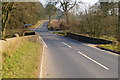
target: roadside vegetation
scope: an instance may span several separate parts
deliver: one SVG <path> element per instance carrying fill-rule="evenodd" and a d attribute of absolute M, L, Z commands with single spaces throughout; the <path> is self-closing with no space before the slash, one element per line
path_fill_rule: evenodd
<path fill-rule="evenodd" d="M 103 38 L 105 35 L 109 40 L 109 37 L 114 38 L 116 38 L 117 41 L 117 35 L 120 35 L 115 32 L 118 30 L 119 30 L 118 25 L 119 21 L 118 23 L 118 19 L 117 10 L 114 9 L 118 8 L 118 3 L 116 3 L 110 2 L 112 3 L 104 2 L 99 2 L 101 3 L 97 3 L 88 9 L 86 9 L 85 13 L 80 12 L 80 13 L 75 16 L 74 13 L 69 14 L 69 20 L 70 22 L 67 27 L 68 27 L 71 32 L 80 34 L 85 35 L 87 35 L 91 37 Z M 111 13 L 108 12 L 110 11 Z"/>
<path fill-rule="evenodd" d="M 98 45 L 98 47 L 103 48 L 114 51 L 119 52 L 120 52 L 120 48 L 118 46 L 111 44 L 102 45 L 104 44 L 100 45 Z"/>
<path fill-rule="evenodd" d="M 37 42 L 36 43 L 36 39 L 34 40 L 34 37 L 30 36 L 28 36 L 33 38 L 27 39 L 26 38 L 21 36 L 31 35 L 35 35 L 35 32 L 34 32 L 29 29 L 35 28 L 42 23 L 45 18 L 46 20 L 46 16 L 42 14 L 45 14 L 45 10 L 43 6 L 40 2 L 31 2 L 33 3 L 27 2 L 2 2 L 2 7 L 1 5 L 2 11 L 2 15 L 0 16 L 2 24 L 1 28 L 0 26 L 1 31 L 0 32 L 2 34 L 1 38 L 5 40 L 0 40 L 4 42 L 2 46 L 3 47 L 2 58 L 2 69 L 3 67 L 2 73 L 2 77 L 5 78 L 38 78 L 40 70 L 40 63 L 42 51 L 42 44 L 41 44 Z M 17 33 L 18 37 L 15 36 Z M 10 38 L 11 39 L 6 39 L 6 38 Z M 17 38 L 12 38 L 15 37 Z M 34 41 L 32 41 L 33 39 Z"/>
<path fill-rule="evenodd" d="M 61 15 L 64 16 L 64 17 L 62 21 L 62 22 L 58 25 L 60 25 L 59 27 L 64 27 L 64 32 L 70 32 L 75 33 L 86 36 L 91 37 L 113 41 L 113 44 L 109 46 L 114 47 L 118 50 L 119 52 L 120 46 L 120 21 L 119 23 L 120 15 L 120 1 L 118 2 L 98 2 L 95 4 L 91 6 L 89 4 L 89 7 L 85 6 L 85 7 L 88 7 L 83 10 L 81 10 L 81 7 L 85 5 L 85 3 L 83 2 L 77 3 L 76 0 L 72 1 L 71 0 L 67 1 L 65 1 L 61 2 L 61 0 L 60 1 L 61 5 L 60 5 L 63 11 L 63 13 L 65 15 Z M 50 26 L 53 28 L 58 28 L 58 27 Z M 60 22 L 61 20 L 61 19 L 57 21 Z M 55 30 L 57 29 L 52 29 Z M 111 49 L 113 48 L 108 48 Z M 104 46 L 106 46 L 105 44 Z M 117 49 L 116 47 L 117 45 Z M 70 4 L 72 5 L 69 5 Z M 114 46 L 113 45 L 114 43 Z"/>
<path fill-rule="evenodd" d="M 39 21 L 43 20 L 44 18 L 45 20 L 45 15 L 43 15 L 45 12 L 44 8 L 41 3 L 37 2 L 30 3 L 28 2 L 2 2 L 2 21 L 1 19 L 3 26 L 2 24 L 2 29 L 1 31 L 3 39 L 6 35 L 10 35 L 19 34 L 21 37 L 25 31 L 35 27 L 38 23 L 40 23 Z M 29 26 L 26 26 L 27 25 Z"/>
<path fill-rule="evenodd" d="M 22 43 L 22 46 L 19 46 L 19 48 L 13 51 L 15 52 L 11 53 L 12 55 L 7 54 L 12 51 L 9 51 L 12 49 L 9 49 L 3 53 L 3 75 L 2 73 L 3 78 L 38 78 L 39 71 L 40 65 L 41 56 L 42 52 L 42 45 L 34 42 L 29 41 L 25 41 L 23 45 Z"/>
<path fill-rule="evenodd" d="M 82 2 L 78 3 L 74 0 L 75 1 L 69 0 L 59 0 L 59 2 L 48 2 L 43 8 L 43 5 L 39 2 L 35 2 L 31 3 L 27 2 L 3 2 L 1 7 L 0 5 L 0 13 L 3 13 L 0 16 L 2 24 L 2 27 L 0 23 L 0 37 L 2 37 L 2 39 L 8 38 L 12 38 L 14 34 L 18 34 L 19 36 L 23 36 L 24 33 L 30 34 L 34 34 L 34 32 L 28 31 L 26 30 L 29 30 L 33 28 L 36 28 L 41 22 L 42 24 L 42 20 L 49 20 L 49 22 L 48 29 L 58 31 L 56 32 L 52 32 L 61 36 L 66 36 L 66 32 L 70 32 L 75 33 L 86 36 L 104 39 L 108 40 L 113 41 L 113 44 L 101 45 L 98 46 L 101 47 L 115 51 L 119 51 L 120 52 L 120 8 L 120 2 L 99 2 L 91 6 L 90 6 L 83 11 L 81 11 L 81 7 L 84 6 L 85 3 Z M 3 78 L 37 78 L 39 65 L 40 57 L 42 50 L 42 45 L 38 44 L 38 43 L 27 40 L 25 41 L 17 41 L 17 43 L 14 42 L 13 45 L 11 45 L 2 53 L 3 57 Z M 59 3 L 58 7 L 55 6 Z M 25 24 L 29 25 L 30 26 L 26 26 Z"/>

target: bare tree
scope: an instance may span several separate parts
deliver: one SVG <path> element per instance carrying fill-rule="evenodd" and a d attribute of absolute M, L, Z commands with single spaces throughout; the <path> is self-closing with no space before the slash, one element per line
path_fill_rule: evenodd
<path fill-rule="evenodd" d="M 65 20 L 68 25 L 69 21 L 69 15 L 68 14 L 71 9 L 75 7 L 74 6 L 77 4 L 77 0 L 53 0 L 55 1 L 50 0 L 46 2 L 51 3 L 55 6 L 58 4 L 60 5 L 59 9 L 62 9 L 64 13 L 65 17 Z"/>
<path fill-rule="evenodd" d="M 13 8 L 14 2 L 5 2 L 3 3 L 2 4 L 2 34 L 5 35 L 6 25 L 10 17 L 10 15 L 11 11 L 15 8 Z"/>
<path fill-rule="evenodd" d="M 64 1 L 60 1 L 60 3 L 65 15 L 65 19 L 67 24 L 69 23 L 69 18 L 68 13 L 76 4 L 76 0 L 75 1 L 67 0 L 62 0 Z"/>
<path fill-rule="evenodd" d="M 51 21 L 52 16 L 56 13 L 57 9 L 53 3 L 51 2 L 50 2 L 46 5 L 45 9 L 46 15 L 47 13 L 49 20 L 49 24 Z"/>
<path fill-rule="evenodd" d="M 118 23 L 117 32 L 117 36 L 118 46 L 120 49 L 120 0 L 118 3 L 119 12 L 117 13 L 119 13 L 118 18 Z"/>

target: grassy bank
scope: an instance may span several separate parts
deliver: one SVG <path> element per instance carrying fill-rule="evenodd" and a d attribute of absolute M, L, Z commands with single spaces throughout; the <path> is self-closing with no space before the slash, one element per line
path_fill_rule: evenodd
<path fill-rule="evenodd" d="M 120 47 L 119 47 L 115 44 L 100 44 L 102 45 L 98 45 L 97 47 L 106 49 L 107 50 L 115 52 L 120 52 Z M 104 36 L 97 39 L 101 39 L 113 41 L 116 41 L 116 39 L 112 37 L 111 37 Z M 52 32 L 55 34 L 62 36 L 66 36 L 66 33 L 61 31 L 62 32 L 58 31 L 56 32 Z M 96 37 L 92 37 L 90 38 L 94 38 Z M 81 35 L 84 36 L 86 35 Z M 89 37 L 91 36 L 86 36 Z M 78 33 L 78 35 L 79 35 L 79 34 Z"/>
<path fill-rule="evenodd" d="M 21 46 L 13 53 L 15 55 L 9 56 L 5 55 L 3 56 L 4 60 L 3 65 L 3 78 L 37 78 L 38 70 L 39 72 L 38 68 L 39 69 L 40 58 L 42 53 L 42 45 L 39 44 L 34 42 L 29 41 L 25 41 L 27 42 L 23 42 L 25 43 Z"/>
<path fill-rule="evenodd" d="M 120 52 L 120 48 L 118 46 L 110 44 L 105 44 L 107 45 L 99 45 L 97 46 L 103 48 L 108 49 L 114 51 Z"/>

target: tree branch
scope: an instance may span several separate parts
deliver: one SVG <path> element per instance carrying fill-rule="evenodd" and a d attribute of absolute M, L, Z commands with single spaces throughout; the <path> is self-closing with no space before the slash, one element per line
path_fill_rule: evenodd
<path fill-rule="evenodd" d="M 67 11 L 71 10 L 76 4 L 76 0 L 74 4 L 73 5 L 73 6 L 70 7 Z"/>
<path fill-rule="evenodd" d="M 65 11 L 64 3 L 60 2 L 63 9 Z"/>

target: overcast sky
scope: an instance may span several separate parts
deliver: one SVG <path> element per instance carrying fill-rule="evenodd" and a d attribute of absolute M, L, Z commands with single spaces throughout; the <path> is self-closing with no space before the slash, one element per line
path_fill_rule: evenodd
<path fill-rule="evenodd" d="M 99 1 L 97 0 L 76 0 L 80 2 L 81 2 L 81 1 L 88 4 L 92 5 L 96 3 L 97 2 Z M 41 3 L 44 4 L 48 1 L 51 1 L 49 0 L 40 0 Z M 53 1 L 54 0 L 52 0 L 52 1 Z"/>
<path fill-rule="evenodd" d="M 80 11 L 81 13 L 81 11 L 84 12 L 86 8 L 87 9 L 92 5 L 93 5 L 99 1 L 100 0 L 77 0 L 79 2 L 83 2 L 85 4 L 81 4 L 79 5 L 79 9 L 77 10 L 76 11 L 75 6 L 72 10 L 74 13 L 75 11 L 75 13 Z M 55 1 L 53 0 L 40 0 L 40 1 L 43 5 L 44 7 L 45 5 L 45 3 L 46 5 L 48 1 Z M 75 0 L 71 0 L 74 1 L 75 1 Z"/>

